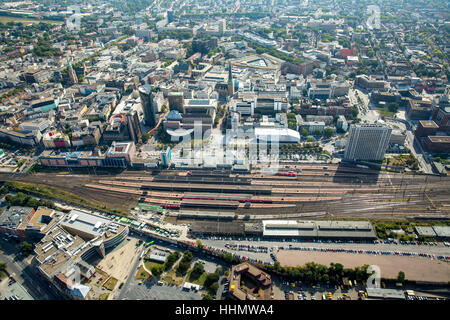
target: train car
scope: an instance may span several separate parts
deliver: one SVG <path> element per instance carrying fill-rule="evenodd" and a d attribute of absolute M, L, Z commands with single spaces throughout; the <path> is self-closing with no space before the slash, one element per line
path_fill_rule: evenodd
<path fill-rule="evenodd" d="M 209 200 L 205 200 L 183 199 L 181 202 L 181 208 L 190 207 L 212 208 L 234 209 L 237 209 L 239 206 L 239 201 L 225 201 Z"/>
<path fill-rule="evenodd" d="M 290 171 L 288 172 L 276 172 L 275 175 L 280 176 L 296 177 L 297 176 L 296 173 L 292 172 L 294 171 Z"/>
<path fill-rule="evenodd" d="M 200 193 L 186 192 L 180 199 L 205 200 L 228 201 L 232 201 L 247 202 L 251 200 L 252 196 L 251 194 L 238 194 L 216 193 Z"/>
<path fill-rule="evenodd" d="M 146 202 L 152 204 L 152 205 L 156 205 L 164 208 L 175 209 L 180 209 L 180 201 L 169 200 L 159 199 L 147 199 Z"/>

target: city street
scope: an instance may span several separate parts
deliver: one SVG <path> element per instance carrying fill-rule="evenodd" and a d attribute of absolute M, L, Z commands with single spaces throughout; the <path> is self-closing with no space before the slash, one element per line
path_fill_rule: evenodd
<path fill-rule="evenodd" d="M 7 263 L 7 270 L 13 278 L 23 286 L 34 299 L 39 300 L 60 300 L 64 298 L 55 289 L 50 286 L 49 282 L 40 275 L 36 269 L 22 260 L 17 255 L 19 250 L 14 246 L 0 238 L 0 244 L 2 247 L 2 251 L 0 255 L 0 261 Z"/>

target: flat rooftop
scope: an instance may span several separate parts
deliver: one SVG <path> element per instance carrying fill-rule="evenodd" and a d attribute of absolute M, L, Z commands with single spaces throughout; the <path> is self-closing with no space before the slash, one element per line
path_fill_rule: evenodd
<path fill-rule="evenodd" d="M 54 226 L 35 247 L 36 258 L 40 265 L 41 270 L 45 272 L 49 277 L 65 266 L 69 262 L 73 259 L 78 257 L 88 249 L 90 248 L 90 244 L 85 242 L 81 237 L 71 235 L 70 233 L 59 226 Z"/>
<path fill-rule="evenodd" d="M 434 143 L 450 143 L 450 136 L 429 136 L 430 141 Z"/>
<path fill-rule="evenodd" d="M 439 128 L 439 127 L 434 121 L 430 120 L 421 120 L 419 121 L 421 125 L 425 128 Z"/>
<path fill-rule="evenodd" d="M 121 232 L 123 226 L 118 224 L 111 220 L 98 215 L 92 214 L 84 211 L 73 209 L 65 218 L 61 223 L 62 227 L 89 240 L 98 237 L 102 237 L 106 239 L 115 235 L 116 234 Z"/>
<path fill-rule="evenodd" d="M 438 237 L 450 237 L 450 226 L 434 226 L 432 227 L 434 231 Z"/>
<path fill-rule="evenodd" d="M 16 230 L 17 229 L 24 229 L 32 215 L 35 209 L 29 207 L 11 206 L 8 210 L 4 211 L 0 216 L 0 227 Z"/>
<path fill-rule="evenodd" d="M 341 237 L 356 238 L 375 238 L 375 234 L 371 225 L 370 222 L 362 221 L 308 221 L 286 220 L 263 220 L 263 236 L 292 237 L 316 237 L 337 238 Z"/>
<path fill-rule="evenodd" d="M 432 227 L 420 226 L 416 226 L 415 229 L 418 235 L 420 235 L 430 237 L 435 237 L 436 235 Z"/>

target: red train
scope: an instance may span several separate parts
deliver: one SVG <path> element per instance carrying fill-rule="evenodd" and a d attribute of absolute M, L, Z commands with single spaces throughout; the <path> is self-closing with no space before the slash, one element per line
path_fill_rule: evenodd
<path fill-rule="evenodd" d="M 288 172 L 279 172 L 275 173 L 275 175 L 280 176 L 284 176 L 295 177 L 297 176 L 296 173 L 292 172 L 294 171 L 290 171 Z"/>
<path fill-rule="evenodd" d="M 274 201 L 267 199 L 254 199 L 253 195 L 247 194 L 227 194 L 207 193 L 185 193 L 180 199 L 200 200 L 219 201 L 237 201 L 241 202 L 262 203 L 271 203 Z"/>

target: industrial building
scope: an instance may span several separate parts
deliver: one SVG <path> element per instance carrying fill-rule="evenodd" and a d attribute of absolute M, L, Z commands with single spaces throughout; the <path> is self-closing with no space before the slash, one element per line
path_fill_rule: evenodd
<path fill-rule="evenodd" d="M 191 226 L 190 233 L 198 235 L 216 235 L 239 236 L 255 236 L 273 239 L 283 239 L 290 238 L 310 240 L 316 239 L 369 241 L 376 239 L 376 235 L 370 222 L 366 221 L 330 221 L 274 220 L 263 220 L 262 223 L 246 223 L 238 221 L 218 221 L 219 217 L 212 215 L 211 219 L 216 219 L 217 221 L 194 221 Z M 230 217 L 235 214 L 229 214 Z M 192 218 L 197 218 L 193 215 Z"/>
<path fill-rule="evenodd" d="M 438 240 L 444 240 L 442 241 L 449 240 L 450 238 L 450 226 L 433 226 L 429 227 L 421 226 L 416 226 L 415 229 L 417 235 L 424 237 L 430 238 L 434 238 Z"/>
<path fill-rule="evenodd" d="M 376 235 L 370 222 L 366 221 L 308 221 L 286 220 L 263 220 L 263 237 L 277 238 L 281 237 L 286 238 L 319 239 L 337 239 L 360 240 L 372 240 L 376 239 Z"/>

